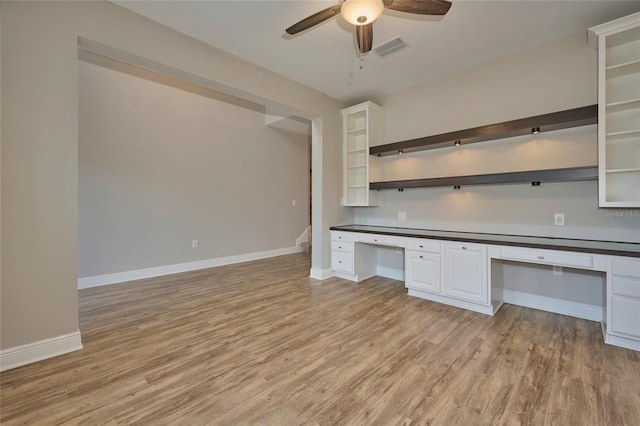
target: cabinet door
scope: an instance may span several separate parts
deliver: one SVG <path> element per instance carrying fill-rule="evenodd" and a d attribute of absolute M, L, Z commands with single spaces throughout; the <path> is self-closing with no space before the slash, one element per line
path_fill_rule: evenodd
<path fill-rule="evenodd" d="M 405 286 L 409 288 L 440 294 L 441 290 L 441 278 L 440 267 L 441 257 L 436 255 L 430 255 L 422 252 L 406 251 L 405 256 Z"/>
<path fill-rule="evenodd" d="M 485 246 L 475 244 L 457 243 L 447 243 L 445 256 L 446 260 L 446 264 L 445 295 L 472 302 L 488 303 L 487 250 Z"/>

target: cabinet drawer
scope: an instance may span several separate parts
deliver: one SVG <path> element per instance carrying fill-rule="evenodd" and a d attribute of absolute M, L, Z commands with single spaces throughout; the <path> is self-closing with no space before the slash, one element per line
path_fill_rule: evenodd
<path fill-rule="evenodd" d="M 333 241 L 331 243 L 331 247 L 332 251 L 337 251 L 349 253 L 353 253 L 354 248 L 354 244 L 353 242 Z"/>
<path fill-rule="evenodd" d="M 335 231 L 331 231 L 331 237 L 332 241 L 346 241 L 350 242 L 354 241 L 353 235 L 352 233 Z"/>
<path fill-rule="evenodd" d="M 613 333 L 622 334 L 636 338 L 640 338 L 640 299 L 635 299 L 618 296 L 611 296 L 611 320 L 609 325 Z"/>
<path fill-rule="evenodd" d="M 418 251 L 430 252 L 435 253 L 441 253 L 441 245 L 439 241 L 426 239 L 413 239 L 409 238 L 406 242 L 406 246 L 407 250 Z"/>
<path fill-rule="evenodd" d="M 353 274 L 353 254 L 341 252 L 333 251 L 331 256 L 332 270 L 337 271 L 344 272 Z"/>
<path fill-rule="evenodd" d="M 500 252 L 502 259 L 518 260 L 526 262 L 531 262 L 547 264 L 553 264 L 563 266 L 572 266 L 580 268 L 593 268 L 593 256 L 587 255 L 567 254 L 560 252 L 545 250 L 532 250 L 508 248 L 501 248 Z"/>
<path fill-rule="evenodd" d="M 640 260 L 614 258 L 612 258 L 612 275 L 626 277 L 635 278 L 640 279 Z"/>
<path fill-rule="evenodd" d="M 632 297 L 640 299 L 640 280 L 628 278 L 612 276 L 611 279 L 611 286 L 612 284 L 611 292 L 616 295 Z"/>
<path fill-rule="evenodd" d="M 399 243 L 400 239 L 398 237 L 385 235 L 369 234 L 359 234 L 356 242 L 375 244 L 382 245 L 397 246 L 401 245 Z"/>

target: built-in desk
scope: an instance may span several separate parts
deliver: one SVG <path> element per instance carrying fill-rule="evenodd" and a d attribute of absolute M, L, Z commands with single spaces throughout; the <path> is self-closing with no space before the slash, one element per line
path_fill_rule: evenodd
<path fill-rule="evenodd" d="M 332 249 L 332 268 L 336 276 L 358 282 L 375 275 L 377 270 L 375 248 L 381 246 L 394 247 L 404 250 L 404 279 L 409 295 L 492 315 L 499 309 L 504 300 L 502 270 L 496 262 L 502 260 L 559 266 L 602 272 L 606 275 L 606 296 L 602 324 L 606 343 L 640 351 L 640 243 L 630 243 L 575 239 L 429 230 L 361 225 L 331 227 Z"/>

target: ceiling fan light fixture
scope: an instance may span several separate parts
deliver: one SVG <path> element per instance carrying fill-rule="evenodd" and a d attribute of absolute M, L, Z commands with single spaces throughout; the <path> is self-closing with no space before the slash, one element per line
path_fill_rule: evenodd
<path fill-rule="evenodd" d="M 345 20 L 350 23 L 357 26 L 369 24 L 375 21 L 382 13 L 384 9 L 384 5 L 382 0 L 346 0 L 342 5 L 340 13 Z"/>

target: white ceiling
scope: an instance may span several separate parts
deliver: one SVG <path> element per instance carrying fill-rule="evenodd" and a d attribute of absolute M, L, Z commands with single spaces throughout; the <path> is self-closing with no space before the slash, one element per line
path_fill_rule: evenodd
<path fill-rule="evenodd" d="M 284 30 L 296 22 L 338 2 L 310 0 L 285 1 L 277 0 L 184 1 L 114 1 L 121 6 L 242 58 L 295 80 L 349 104 L 385 96 L 438 77 L 581 31 L 593 26 L 640 10 L 640 1 L 511 0 L 507 1 L 455 0 L 448 14 L 443 17 L 420 16 L 387 11 L 374 23 L 374 48 L 398 35 L 410 46 L 382 58 L 372 51 L 361 61 L 357 52 L 353 27 L 338 16 L 294 36 L 287 35 Z"/>

